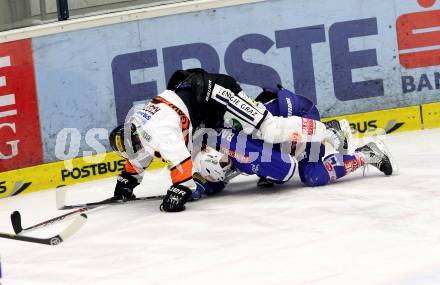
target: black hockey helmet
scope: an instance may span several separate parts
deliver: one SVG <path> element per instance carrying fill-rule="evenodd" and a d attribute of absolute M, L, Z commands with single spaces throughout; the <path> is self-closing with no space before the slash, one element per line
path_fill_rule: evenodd
<path fill-rule="evenodd" d="M 256 97 L 255 101 L 263 103 L 266 103 L 274 99 L 276 99 L 278 98 L 277 94 L 279 90 L 283 90 L 284 89 L 282 85 L 281 84 L 277 84 L 277 88 L 261 88 L 264 90 Z"/>
<path fill-rule="evenodd" d="M 185 70 L 179 70 L 175 71 L 169 80 L 167 84 L 167 89 L 170 90 L 175 90 L 182 85 L 182 83 L 186 81 L 191 75 L 191 73 L 189 71 Z"/>
<path fill-rule="evenodd" d="M 121 125 L 112 130 L 109 136 L 109 140 L 111 148 L 120 156 L 126 158 L 126 159 L 133 158 L 135 153 L 142 148 L 142 145 L 137 132 L 136 128 L 134 124 L 124 124 L 126 125 Z"/>

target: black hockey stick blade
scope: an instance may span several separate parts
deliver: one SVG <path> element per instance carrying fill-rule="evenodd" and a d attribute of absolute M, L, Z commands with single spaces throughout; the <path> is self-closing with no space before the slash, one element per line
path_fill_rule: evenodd
<path fill-rule="evenodd" d="M 86 208 L 77 208 L 77 209 L 73 211 L 44 221 L 26 228 L 23 228 L 22 224 L 21 215 L 19 211 L 16 211 L 11 214 L 11 221 L 13 229 L 16 234 L 20 234 L 25 233 L 43 228 L 62 221 L 72 218 L 84 212 L 88 211 L 88 209 Z"/>
<path fill-rule="evenodd" d="M 20 212 L 16 211 L 14 211 L 11 215 L 11 221 L 15 234 L 18 234 L 23 231 L 21 220 L 21 216 Z"/>
<path fill-rule="evenodd" d="M 49 245 L 57 245 L 61 243 L 69 238 L 74 234 L 80 230 L 80 229 L 85 223 L 87 219 L 87 215 L 82 214 L 76 218 L 66 229 L 59 234 L 49 238 L 39 238 L 27 236 L 17 235 L 4 233 L 0 233 L 0 238 L 4 238 L 34 243 Z"/>

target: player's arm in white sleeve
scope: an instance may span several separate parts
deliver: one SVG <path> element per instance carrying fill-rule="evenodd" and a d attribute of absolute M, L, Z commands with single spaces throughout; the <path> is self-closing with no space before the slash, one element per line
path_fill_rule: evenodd
<path fill-rule="evenodd" d="M 193 167 L 191 155 L 185 143 L 181 129 L 174 129 L 163 129 L 158 132 L 163 139 L 159 144 L 157 149 L 163 159 L 166 160 L 169 166 L 171 180 L 173 185 L 181 184 L 192 190 L 194 190 L 196 186 L 192 179 Z"/>
<path fill-rule="evenodd" d="M 171 212 L 183 211 L 185 208 L 185 203 L 190 199 L 192 192 L 196 190 L 196 185 L 192 178 L 193 172 L 193 165 L 191 155 L 185 141 L 185 137 L 190 144 L 190 133 L 187 135 L 183 132 L 180 117 L 175 111 L 162 104 L 160 110 L 145 124 L 142 127 L 145 132 L 144 138 L 148 138 L 142 143 L 147 152 L 157 154 L 168 163 L 172 184 L 169 188 L 160 208 L 162 211 Z M 189 128 L 188 132 L 192 131 Z"/>
<path fill-rule="evenodd" d="M 280 143 L 294 141 L 298 141 L 309 142 L 313 141 L 320 142 L 324 141 L 327 136 L 327 130 L 325 125 L 319 121 L 294 116 L 286 118 L 274 116 L 267 111 L 264 105 L 251 99 L 242 91 L 234 96 L 228 96 L 228 104 L 224 119 L 232 125 L 237 122 L 240 124 L 246 134 L 256 134 L 257 137 L 269 143 Z M 221 97 L 224 92 L 219 86 L 217 91 L 214 87 L 214 97 Z"/>
<path fill-rule="evenodd" d="M 118 199 L 132 199 L 137 197 L 133 194 L 134 188 L 138 186 L 142 181 L 145 170 L 151 164 L 152 160 L 152 156 L 148 156 L 141 161 L 135 161 L 131 162 L 128 160 L 125 161 L 123 171 L 117 176 L 117 180 L 114 192 L 114 197 Z"/>
<path fill-rule="evenodd" d="M 274 116 L 269 113 L 267 117 L 262 122 L 257 134 L 265 141 L 271 143 L 279 143 L 292 141 L 301 142 L 323 142 L 328 135 L 326 126 L 322 122 L 296 116 L 286 117 L 288 118 L 282 117 Z"/>
<path fill-rule="evenodd" d="M 158 149 L 163 159 L 164 159 L 168 162 L 172 184 L 167 191 L 167 193 L 160 206 L 160 210 L 166 212 L 177 212 L 185 210 L 185 203 L 190 200 L 192 193 L 196 190 L 196 185 L 193 179 L 193 164 L 191 155 L 185 143 L 181 129 L 163 129 L 159 132 L 164 139 L 160 142 Z"/>

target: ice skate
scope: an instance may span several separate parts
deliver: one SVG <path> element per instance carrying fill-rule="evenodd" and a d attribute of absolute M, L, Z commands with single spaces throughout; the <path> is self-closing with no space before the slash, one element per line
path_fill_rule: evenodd
<path fill-rule="evenodd" d="M 365 159 L 365 164 L 374 166 L 386 175 L 392 175 L 394 169 L 390 153 L 386 149 L 382 142 L 379 141 L 375 142 L 371 142 L 363 146 L 356 149 L 356 152 L 359 152 L 363 154 Z"/>
<path fill-rule="evenodd" d="M 327 140 L 335 149 L 338 153 L 345 154 L 349 154 L 349 146 L 351 138 L 351 132 L 348 121 L 345 119 L 341 120 L 332 120 L 324 123 L 327 128 L 328 135 Z"/>

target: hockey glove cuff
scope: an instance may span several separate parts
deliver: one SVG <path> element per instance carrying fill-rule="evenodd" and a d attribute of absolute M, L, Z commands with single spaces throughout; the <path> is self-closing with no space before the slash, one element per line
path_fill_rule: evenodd
<path fill-rule="evenodd" d="M 139 185 L 139 183 L 137 179 L 125 171 L 123 171 L 117 178 L 117 182 L 114 193 L 114 197 L 118 199 L 118 200 L 122 199 L 126 200 L 129 199 L 133 199 L 137 197 L 133 194 L 133 192 L 134 188 Z"/>

